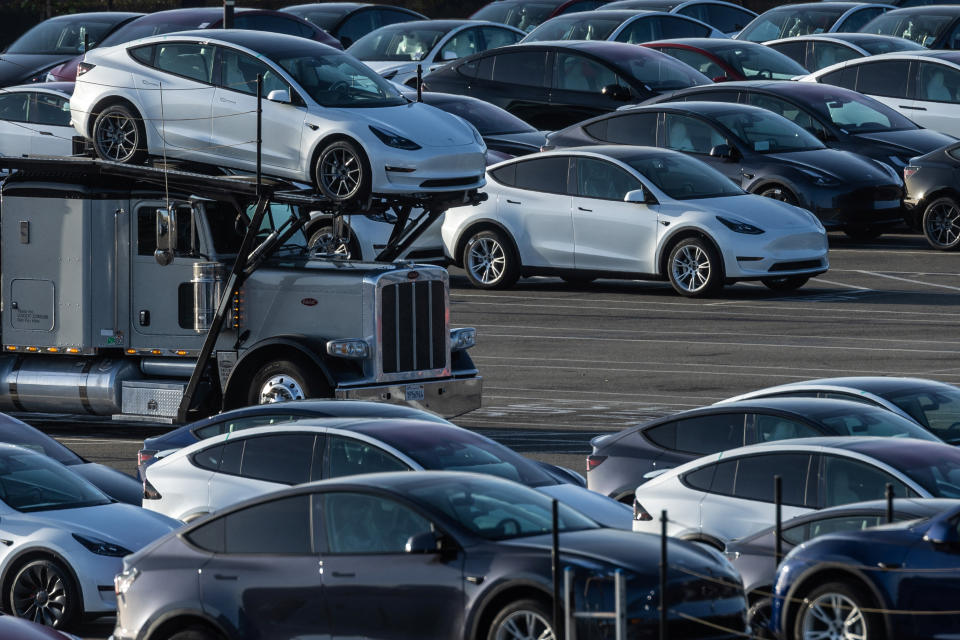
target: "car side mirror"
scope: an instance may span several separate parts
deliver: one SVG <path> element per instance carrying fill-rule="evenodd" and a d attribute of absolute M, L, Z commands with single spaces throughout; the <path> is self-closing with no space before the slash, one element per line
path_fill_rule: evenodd
<path fill-rule="evenodd" d="M 290 104 L 291 100 L 290 93 L 286 90 L 271 90 L 267 96 L 267 100 L 274 102 Z"/>
<path fill-rule="evenodd" d="M 605 85 L 601 90 L 601 95 L 617 101 L 628 101 L 631 97 L 631 92 L 625 87 L 618 84 Z"/>
<path fill-rule="evenodd" d="M 440 57 L 442 61 L 450 61 L 458 59 L 459 57 L 455 51 L 451 50 L 443 50 Z"/>
<path fill-rule="evenodd" d="M 955 547 L 960 546 L 960 533 L 957 528 L 957 522 L 953 519 L 945 519 L 937 519 L 928 529 L 923 539 L 928 542 L 936 546 L 948 546 Z"/>
<path fill-rule="evenodd" d="M 172 205 L 169 207 L 156 209 L 156 248 L 154 256 L 157 262 L 162 266 L 166 266 L 173 262 L 177 242 L 176 213 L 175 207 Z"/>
<path fill-rule="evenodd" d="M 409 554 L 420 554 L 439 553 L 442 549 L 442 538 L 436 531 L 427 531 L 409 537 L 405 545 L 405 552 Z"/>
<path fill-rule="evenodd" d="M 720 144 L 722 145 L 717 145 L 711 148 L 709 155 L 712 157 L 724 159 L 732 159 L 734 155 L 734 152 L 731 146 L 727 144 Z"/>
<path fill-rule="evenodd" d="M 646 203 L 648 198 L 647 191 L 641 187 L 640 188 L 627 192 L 624 197 L 624 202 L 633 203 Z"/>

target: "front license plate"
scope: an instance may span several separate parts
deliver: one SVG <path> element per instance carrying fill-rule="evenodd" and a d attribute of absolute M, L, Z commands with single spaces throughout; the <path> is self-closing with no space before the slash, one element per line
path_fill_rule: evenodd
<path fill-rule="evenodd" d="M 425 394 L 423 385 L 415 384 L 405 386 L 405 397 L 406 401 L 423 401 L 425 398 Z"/>
<path fill-rule="evenodd" d="M 900 206 L 900 202 L 896 200 L 889 200 L 885 201 L 874 201 L 874 209 L 883 209 L 896 208 Z"/>

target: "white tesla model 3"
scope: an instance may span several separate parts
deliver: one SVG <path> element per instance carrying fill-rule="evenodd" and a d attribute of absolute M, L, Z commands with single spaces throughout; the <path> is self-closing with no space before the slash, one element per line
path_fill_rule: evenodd
<path fill-rule="evenodd" d="M 80 134 L 90 139 L 100 159 L 139 164 L 149 156 L 183 159 L 248 171 L 256 169 L 257 76 L 262 78 L 262 165 L 264 174 L 312 183 L 327 197 L 337 202 L 364 201 L 370 196 L 404 195 L 453 197 L 484 185 L 485 145 L 475 128 L 462 119 L 425 104 L 409 101 L 394 86 L 351 56 L 305 38 L 245 30 L 187 31 L 90 51 L 78 68 L 78 77 L 71 103 L 72 123 Z"/>
<path fill-rule="evenodd" d="M 522 275 L 559 275 L 566 280 L 583 283 L 599 277 L 668 280 L 680 295 L 707 296 L 729 282 L 758 279 L 773 290 L 794 290 L 828 269 L 827 237 L 822 225 L 810 212 L 785 203 L 747 193 L 705 163 L 678 152 L 646 147 L 594 146 L 535 154 L 493 165 L 488 169 L 487 200 L 479 206 L 447 210 L 441 230 L 447 255 L 464 268 L 471 283 L 480 288 L 507 288 Z"/>

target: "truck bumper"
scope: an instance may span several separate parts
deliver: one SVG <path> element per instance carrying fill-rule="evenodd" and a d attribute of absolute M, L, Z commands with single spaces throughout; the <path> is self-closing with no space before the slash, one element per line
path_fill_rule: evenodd
<path fill-rule="evenodd" d="M 385 402 L 395 404 L 403 404 L 435 413 L 447 418 L 455 417 L 481 407 L 482 377 L 476 376 L 469 378 L 453 378 L 445 380 L 368 386 L 338 387 L 335 393 L 337 399 L 361 400 Z"/>

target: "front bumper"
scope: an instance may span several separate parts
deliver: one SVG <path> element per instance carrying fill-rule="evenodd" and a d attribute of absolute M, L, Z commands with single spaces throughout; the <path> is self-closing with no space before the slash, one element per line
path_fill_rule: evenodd
<path fill-rule="evenodd" d="M 481 407 L 482 381 L 481 376 L 467 378 L 452 378 L 443 380 L 363 386 L 341 386 L 336 389 L 335 394 L 336 399 L 363 400 L 402 404 L 435 413 L 447 418 L 458 416 Z"/>
<path fill-rule="evenodd" d="M 851 189 L 845 185 L 818 188 L 817 192 L 813 194 L 810 208 L 828 230 L 840 229 L 846 227 L 882 227 L 893 226 L 903 221 L 903 187 L 893 184 L 887 184 Z"/>
<path fill-rule="evenodd" d="M 785 277 L 798 275 L 815 276 L 826 272 L 829 268 L 827 235 L 822 231 L 809 231 L 811 232 L 780 233 L 767 242 L 758 241 L 753 246 L 744 244 L 742 238 L 730 234 L 726 246 L 733 248 L 724 251 L 724 260 L 725 274 L 728 280 L 744 280 Z M 739 247 L 735 242 L 740 241 Z"/>

